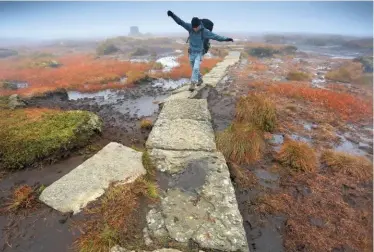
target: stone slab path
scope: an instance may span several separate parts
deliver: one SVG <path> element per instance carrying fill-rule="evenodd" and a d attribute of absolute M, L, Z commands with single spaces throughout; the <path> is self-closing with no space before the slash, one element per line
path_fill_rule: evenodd
<path fill-rule="evenodd" d="M 199 244 L 202 249 L 216 249 L 222 251 L 249 251 L 242 220 L 238 207 L 233 186 L 231 182 L 228 168 L 224 156 L 216 150 L 215 138 L 207 103 L 206 99 L 192 99 L 197 92 L 187 92 L 182 89 L 164 102 L 162 109 L 146 143 L 151 159 L 157 168 L 167 179 L 167 188 L 163 190 L 160 206 L 151 209 L 147 215 L 147 236 L 154 240 L 169 237 L 181 243 L 187 243 L 190 239 Z M 240 56 L 240 52 L 232 52 L 204 77 L 204 85 L 215 86 L 225 75 L 228 67 L 238 63 Z"/>
<path fill-rule="evenodd" d="M 102 195 L 109 186 L 111 182 L 120 181 L 124 183 L 128 183 L 132 182 L 138 177 L 146 173 L 142 163 L 142 153 L 117 143 L 113 142 L 107 145 L 95 155 L 87 160 L 76 168 L 43 190 L 39 198 L 42 202 L 59 211 L 64 213 L 73 211 L 75 215 L 90 202 L 93 201 Z"/>
<path fill-rule="evenodd" d="M 224 59 L 224 60 L 220 62 L 208 73 L 203 76 L 203 85 L 195 89 L 195 91 L 191 92 L 187 89 L 190 87 L 186 85 L 174 91 L 172 95 L 168 97 L 165 101 L 173 100 L 178 99 L 185 99 L 194 98 L 202 88 L 207 85 L 215 87 L 218 82 L 225 76 L 229 67 L 234 65 L 239 62 L 240 56 L 240 52 L 236 51 L 230 51 L 228 55 Z"/>

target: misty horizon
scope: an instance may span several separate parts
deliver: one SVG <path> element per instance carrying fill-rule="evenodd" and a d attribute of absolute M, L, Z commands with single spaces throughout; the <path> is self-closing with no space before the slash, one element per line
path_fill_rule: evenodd
<path fill-rule="evenodd" d="M 187 32 L 166 15 L 167 10 L 171 10 L 187 23 L 194 16 L 211 19 L 215 24 L 214 29 L 216 33 L 258 34 L 274 34 L 288 33 L 319 34 L 361 37 L 373 37 L 373 2 L 0 2 L 0 38 L 8 38 L 39 39 L 37 40 L 102 38 L 116 36 L 127 36 L 131 26 L 138 26 L 141 33 L 150 33 L 154 35 L 167 34 L 183 34 Z"/>

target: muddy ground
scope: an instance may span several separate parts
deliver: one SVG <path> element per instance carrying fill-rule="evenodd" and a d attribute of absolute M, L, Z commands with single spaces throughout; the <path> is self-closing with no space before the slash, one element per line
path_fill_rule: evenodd
<path fill-rule="evenodd" d="M 73 152 L 65 153 L 65 158 L 53 164 L 40 164 L 39 168 L 31 168 L 9 174 L 5 174 L 0 183 L 0 200 L 1 206 L 7 201 L 13 188 L 24 184 L 35 187 L 43 185 L 48 186 L 75 168 L 110 142 L 114 141 L 130 147 L 143 148 L 150 130 L 141 129 L 140 125 L 141 119 L 145 118 L 153 120 L 157 118 L 159 108 L 158 103 L 169 95 L 172 90 L 183 84 L 184 80 L 175 82 L 162 80 L 152 82 L 148 81 L 131 88 L 113 91 L 107 90 L 91 94 L 82 94 L 77 92 L 59 93 L 50 94 L 43 97 L 33 98 L 27 101 L 29 107 L 52 108 L 66 110 L 87 110 L 95 113 L 103 119 L 103 129 L 102 134 L 95 137 L 87 147 Z M 73 242 L 79 235 L 80 231 L 72 227 L 73 222 L 85 218 L 83 213 L 74 216 L 64 215 L 50 208 L 43 204 L 39 204 L 35 210 L 14 215 L 0 215 L 0 251 L 9 251 L 48 252 L 52 251 L 59 252 L 71 251 Z M 138 218 L 145 220 L 145 216 Z"/>
<path fill-rule="evenodd" d="M 276 156 L 286 136 L 298 141 L 302 141 L 315 146 L 323 145 L 338 151 L 342 151 L 351 154 L 365 156 L 372 161 L 373 155 L 372 124 L 347 125 L 347 127 L 339 127 L 336 132 L 339 139 L 336 144 L 329 140 L 320 140 L 318 130 L 319 126 L 312 121 L 305 121 L 296 114 L 292 124 L 298 125 L 294 128 L 279 130 L 279 129 L 268 138 L 263 156 L 261 160 L 250 165 L 242 165 L 238 168 L 246 174 L 251 186 L 242 186 L 236 182 L 235 171 L 235 164 L 228 163 L 235 190 L 240 212 L 241 212 L 249 246 L 251 251 L 260 252 L 278 252 L 287 251 L 284 246 L 285 242 L 284 234 L 286 226 L 287 217 L 280 214 L 260 213 L 256 210 L 256 202 L 265 195 L 278 193 L 282 191 L 281 176 L 279 171 L 272 169 L 277 166 Z M 209 107 L 212 117 L 213 127 L 215 132 L 222 131 L 232 123 L 235 115 L 235 104 L 238 98 L 243 95 L 247 95 L 249 91 L 256 91 L 256 87 L 249 84 L 261 78 L 267 76 L 266 72 L 253 77 L 249 73 L 244 82 L 238 73 L 245 69 L 248 63 L 248 59 L 242 59 L 240 63 L 235 69 L 231 69 L 229 75 L 219 83 L 215 89 L 208 89 L 203 92 L 201 96 L 207 98 Z M 294 188 L 296 195 L 307 196 L 310 192 L 307 186 L 300 184 Z M 350 205 L 349 201 L 359 202 L 361 198 L 355 198 L 347 201 Z M 334 248 L 338 251 L 352 251 L 347 249 Z M 316 88 L 324 88 L 325 81 L 323 80 L 322 85 Z M 324 58 L 320 62 L 328 62 L 328 59 Z M 302 110 L 308 110 L 302 106 L 298 108 Z M 277 77 L 278 81 L 283 79 L 281 77 Z M 318 226 L 318 222 L 311 225 Z M 280 59 L 271 59 L 275 62 Z M 302 249 L 299 251 L 308 251 Z M 315 84 L 314 80 L 311 85 Z"/>
<path fill-rule="evenodd" d="M 285 220 L 282 216 L 268 216 L 263 218 L 253 211 L 251 207 L 251 202 L 255 200 L 261 194 L 261 190 L 255 189 L 241 189 L 233 180 L 239 208 L 243 219 L 243 223 L 245 230 L 249 247 L 251 251 L 264 252 L 279 252 L 283 251 L 283 242 L 281 233 L 281 229 Z M 234 88 L 235 84 L 235 78 L 230 74 L 219 83 L 215 89 L 207 89 L 201 96 L 207 99 L 210 112 L 212 117 L 213 127 L 215 132 L 221 131 L 228 127 L 233 121 L 235 113 L 235 105 L 237 97 L 245 94 L 250 90 L 245 87 L 241 89 Z M 267 172 L 266 168 L 272 162 L 271 159 L 266 159 L 254 165 L 241 167 L 252 172 L 260 179 L 266 187 L 273 188 L 277 187 L 278 176 Z M 246 63 L 246 59 L 239 64 L 239 68 Z M 229 168 L 233 165 L 229 163 Z M 234 181 L 235 178 L 231 175 Z"/>

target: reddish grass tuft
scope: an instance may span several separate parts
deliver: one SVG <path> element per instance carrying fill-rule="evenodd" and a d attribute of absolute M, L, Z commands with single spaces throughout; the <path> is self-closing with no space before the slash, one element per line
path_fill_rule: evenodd
<path fill-rule="evenodd" d="M 347 62 L 342 66 L 337 69 L 330 71 L 325 75 L 326 79 L 342 82 L 348 83 L 353 82 L 361 77 L 363 73 L 363 68 L 361 63 L 357 62 Z"/>
<path fill-rule="evenodd" d="M 250 124 L 240 123 L 234 123 L 223 131 L 218 133 L 216 137 L 216 140 L 218 148 L 224 155 L 227 159 L 234 163 L 241 164 L 247 163 L 251 163 L 260 159 L 265 145 L 263 137 L 263 133 L 254 126 Z"/>
<path fill-rule="evenodd" d="M 308 144 L 287 139 L 281 148 L 280 152 L 278 154 L 277 158 L 280 163 L 285 167 L 289 168 L 293 171 L 300 172 L 298 171 L 307 172 L 312 172 L 316 171 L 317 159 L 316 155 L 314 151 Z"/>
<path fill-rule="evenodd" d="M 260 129 L 264 131 L 268 131 L 270 132 L 274 130 L 276 125 L 276 110 L 275 106 L 269 98 L 262 94 L 252 93 L 244 97 L 240 97 L 236 105 L 236 120 L 240 122 L 249 123 L 255 125 Z"/>
<path fill-rule="evenodd" d="M 347 153 L 331 151 L 332 150 L 328 150 L 323 153 L 321 157 L 321 161 L 326 164 L 329 169 L 333 172 L 342 174 L 353 177 L 361 181 L 368 181 L 372 180 L 372 176 L 373 174 L 372 170 L 373 166 L 371 162 L 367 158 L 359 156 L 355 156 L 347 154 Z"/>
<path fill-rule="evenodd" d="M 36 194 L 33 188 L 27 185 L 22 185 L 16 188 L 15 188 L 9 201 L 5 205 L 5 209 L 4 207 L 3 211 L 8 212 L 16 212 L 22 210 L 35 208 L 37 204 L 38 203 Z"/>
<path fill-rule="evenodd" d="M 268 90 L 273 93 L 283 95 L 287 97 L 295 98 L 304 99 L 311 102 L 329 109 L 339 114 L 342 119 L 348 119 L 353 121 L 370 118 L 373 114 L 372 101 L 363 100 L 355 96 L 348 94 L 344 93 L 340 93 L 328 90 L 318 89 L 300 85 L 288 84 L 283 84 L 281 85 L 274 85 L 269 87 Z"/>
<path fill-rule="evenodd" d="M 84 232 L 74 243 L 76 250 L 82 252 L 90 251 L 103 252 L 107 252 L 110 248 L 116 244 L 123 246 L 130 247 L 134 245 L 130 242 L 137 242 L 142 235 L 142 231 L 139 225 L 139 209 L 140 198 L 144 196 L 151 200 L 152 195 L 149 195 L 150 188 L 148 186 L 145 179 L 139 178 L 134 183 L 122 185 L 111 186 L 97 204 L 85 209 L 85 213 L 89 218 L 84 221 L 79 221 L 74 224 Z"/>

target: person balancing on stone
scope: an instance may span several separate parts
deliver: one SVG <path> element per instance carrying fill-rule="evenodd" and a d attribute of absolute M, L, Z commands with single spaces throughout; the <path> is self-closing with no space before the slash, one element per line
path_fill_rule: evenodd
<path fill-rule="evenodd" d="M 195 86 L 199 86 L 203 83 L 202 78 L 200 71 L 200 64 L 202 60 L 204 54 L 208 51 L 210 46 L 209 39 L 215 40 L 220 42 L 229 41 L 233 42 L 234 39 L 223 36 L 218 35 L 212 32 L 213 27 L 213 23 L 208 19 L 204 19 L 200 20 L 199 18 L 195 17 L 192 18 L 191 23 L 187 23 L 182 20 L 171 11 L 170 10 L 166 12 L 168 16 L 173 18 L 176 23 L 186 29 L 189 33 L 189 50 L 188 48 L 189 55 L 189 59 L 192 70 L 191 81 L 189 91 L 194 91 Z"/>

